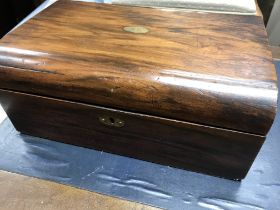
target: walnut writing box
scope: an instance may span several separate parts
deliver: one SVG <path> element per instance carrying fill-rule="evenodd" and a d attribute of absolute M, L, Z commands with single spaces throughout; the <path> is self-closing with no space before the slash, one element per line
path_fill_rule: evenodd
<path fill-rule="evenodd" d="M 0 101 L 16 129 L 22 133 L 67 143 L 109 152 L 231 179 L 240 179 L 244 178 L 262 145 L 271 126 L 276 112 L 277 94 L 276 76 L 262 19 L 258 16 L 188 12 L 178 10 L 168 11 L 158 9 L 100 4 L 78 1 L 67 1 L 61 0 L 8 34 L 0 42 Z"/>

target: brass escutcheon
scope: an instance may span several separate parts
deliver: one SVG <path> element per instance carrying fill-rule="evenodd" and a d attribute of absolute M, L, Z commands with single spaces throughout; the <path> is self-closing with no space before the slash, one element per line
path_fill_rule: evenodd
<path fill-rule="evenodd" d="M 124 122 L 124 121 L 118 118 L 117 118 L 110 116 L 101 116 L 100 115 L 99 120 L 102 124 L 109 126 L 118 127 L 123 127 L 125 123 Z"/>
<path fill-rule="evenodd" d="M 144 34 L 150 31 L 146 28 L 142 26 L 127 26 L 123 28 L 124 31 L 132 33 L 140 34 Z"/>

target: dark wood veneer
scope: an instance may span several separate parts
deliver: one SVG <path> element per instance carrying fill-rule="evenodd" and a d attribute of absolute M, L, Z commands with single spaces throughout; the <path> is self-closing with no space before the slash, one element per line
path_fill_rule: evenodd
<path fill-rule="evenodd" d="M 146 115 L 142 115 L 128 112 L 121 112 L 117 110 L 60 100 L 7 91 L 0 90 L 0 101 L 16 128 L 23 133 L 37 136 L 80 146 L 87 147 L 159 163 L 231 179 L 240 179 L 244 178 L 261 146 L 264 140 L 263 136 L 249 134 L 210 127 Z M 99 121 L 99 117 L 104 115 L 120 118 L 126 123 L 123 127 L 116 127 L 106 126 Z"/>

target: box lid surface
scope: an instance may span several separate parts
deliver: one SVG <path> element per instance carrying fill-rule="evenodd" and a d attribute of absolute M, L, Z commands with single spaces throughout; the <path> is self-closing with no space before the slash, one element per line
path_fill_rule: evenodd
<path fill-rule="evenodd" d="M 262 135 L 267 133 L 272 123 L 275 114 L 277 97 L 276 75 L 268 45 L 266 34 L 261 17 L 253 16 L 199 13 L 178 11 L 164 11 L 157 9 L 110 5 L 73 1 L 66 1 L 60 0 L 4 37 L 0 43 L 0 88 L 98 105 L 196 123 Z"/>

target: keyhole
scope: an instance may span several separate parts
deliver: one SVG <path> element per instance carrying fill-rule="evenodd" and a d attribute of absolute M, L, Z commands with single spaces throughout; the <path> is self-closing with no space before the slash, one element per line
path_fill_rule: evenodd
<path fill-rule="evenodd" d="M 112 124 L 116 123 L 115 122 L 114 118 L 110 117 L 109 119 Z"/>
<path fill-rule="evenodd" d="M 107 116 L 100 116 L 99 119 L 99 121 L 103 124 L 110 126 L 119 127 L 123 127 L 124 125 L 124 121 L 118 118 Z"/>

